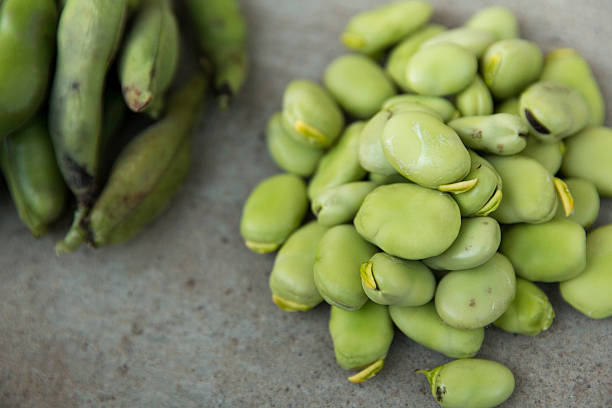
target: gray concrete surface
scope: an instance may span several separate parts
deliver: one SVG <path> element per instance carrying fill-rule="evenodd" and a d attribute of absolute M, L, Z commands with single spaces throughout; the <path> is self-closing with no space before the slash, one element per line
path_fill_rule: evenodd
<path fill-rule="evenodd" d="M 238 231 L 242 203 L 251 188 L 263 178 L 278 171 L 267 154 L 262 133 L 267 118 L 279 108 L 283 87 L 294 77 L 319 78 L 327 63 L 343 51 L 337 39 L 350 15 L 382 1 L 351 0 L 252 0 L 243 2 L 250 32 L 251 72 L 247 86 L 230 110 L 222 113 L 215 108 L 207 113 L 195 136 L 194 167 L 186 186 L 167 213 L 135 240 L 123 245 L 99 250 L 84 248 L 70 256 L 55 258 L 52 244 L 64 234 L 68 218 L 38 241 L 20 224 L 5 190 L 0 197 L 0 229 L 4 238 L 0 247 L 0 407 L 320 407 L 435 407 L 424 377 L 413 374 L 414 368 L 430 368 L 449 360 L 428 350 L 397 333 L 384 370 L 369 382 L 356 386 L 346 381 L 347 374 L 335 364 L 331 340 L 327 331 L 328 308 L 324 305 L 309 313 L 289 314 L 279 311 L 269 297 L 267 279 L 274 257 L 252 254 L 243 246 Z M 489 328 L 480 356 L 508 364 L 517 377 L 516 391 L 503 407 L 612 407 L 612 319 L 592 321 L 565 305 L 554 285 L 544 285 L 558 315 L 549 331 L 534 338 L 513 335 Z M 590 60 L 608 99 L 612 102 L 611 2 L 598 0 L 582 1 L 502 1 L 518 14 L 524 35 L 539 42 L 546 51 L 557 46 L 575 46 Z M 438 0 L 434 21 L 456 26 L 489 1 L 479 0 L 456 2 Z M 598 223 L 612 222 L 612 204 L 607 200 Z M 608 124 L 612 124 L 612 103 L 608 108 Z"/>

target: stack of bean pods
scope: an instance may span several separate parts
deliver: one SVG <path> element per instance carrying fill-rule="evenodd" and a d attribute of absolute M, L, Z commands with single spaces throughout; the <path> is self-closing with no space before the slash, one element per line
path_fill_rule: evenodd
<path fill-rule="evenodd" d="M 212 83 L 221 105 L 227 105 L 229 97 L 239 90 L 246 74 L 245 25 L 235 0 L 183 0 L 193 21 L 205 71 L 194 74 L 166 101 L 166 93 L 174 81 L 179 63 L 181 39 L 178 20 L 174 13 L 171 0 L 62 0 L 2 0 L 0 4 L 0 164 L 20 217 L 36 237 L 45 233 L 48 226 L 62 214 L 68 202 L 68 189 L 75 195 L 77 206 L 73 224 L 65 239 L 56 246 L 57 253 L 73 251 L 84 241 L 95 247 L 126 241 L 140 231 L 166 208 L 186 177 L 191 157 L 190 133 L 208 89 L 209 72 L 214 73 Z M 158 120 L 128 142 L 115 161 L 111 148 L 127 108 Z"/>
<path fill-rule="evenodd" d="M 433 8 L 421 1 L 399 1 L 357 15 L 349 21 L 342 36 L 343 43 L 355 52 L 336 58 L 325 70 L 322 86 L 309 80 L 295 80 L 286 87 L 280 112 L 269 118 L 266 141 L 272 158 L 286 173 L 264 180 L 251 193 L 244 206 L 240 229 L 248 248 L 261 254 L 279 249 L 269 281 L 273 301 L 284 311 L 307 311 L 324 301 L 331 305 L 329 328 L 339 366 L 362 370 L 348 380 L 362 382 L 381 369 L 394 334 L 393 324 L 410 339 L 456 360 L 432 370 L 421 370 L 430 381 L 433 397 L 444 407 L 492 407 L 506 400 L 514 390 L 514 375 L 501 363 L 474 358 L 482 345 L 486 325 L 525 335 L 536 335 L 550 326 L 555 315 L 546 294 L 532 282 L 559 282 L 563 299 L 590 318 L 604 318 L 612 314 L 612 225 L 584 233 L 599 213 L 599 195 L 612 196 L 612 129 L 604 127 L 604 99 L 586 61 L 573 49 L 557 49 L 544 58 L 538 44 L 518 38 L 518 22 L 510 10 L 495 6 L 480 11 L 455 30 L 428 23 Z M 303 223 L 309 204 L 316 221 Z M 564 179 L 555 177 L 561 168 Z"/>

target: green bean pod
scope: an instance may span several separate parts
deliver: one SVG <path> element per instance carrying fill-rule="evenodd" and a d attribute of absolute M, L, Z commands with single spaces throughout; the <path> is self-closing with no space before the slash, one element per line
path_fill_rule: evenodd
<path fill-rule="evenodd" d="M 293 233 L 280 249 L 275 259 L 273 268 L 269 279 L 269 283 L 274 303 L 284 311 L 307 311 L 319 304 L 323 299 L 316 288 L 313 270 L 316 252 L 319 243 L 328 228 L 316 222 L 310 222 Z"/>
<path fill-rule="evenodd" d="M 213 67 L 214 71 L 214 90 L 220 105 L 226 107 L 230 99 L 239 91 L 244 82 L 248 68 L 246 45 L 246 25 L 237 0 L 185 0 L 188 11 L 197 29 L 199 45 L 203 53 L 202 62 Z"/>
<path fill-rule="evenodd" d="M 389 306 L 389 313 L 394 324 L 407 336 L 416 342 L 428 348 L 439 352 L 451 358 L 462 358 L 473 357 L 479 350 L 484 339 L 485 332 L 484 328 L 468 329 L 458 329 L 444 323 L 435 310 L 434 302 L 432 301 L 424 305 L 415 307 L 399 306 Z"/>
<path fill-rule="evenodd" d="M 494 408 L 509 398 L 514 390 L 515 383 L 513 374 L 507 367 L 494 361 L 479 359 L 460 359 L 445 364 L 431 370 L 416 370 L 416 372 L 424 374 L 430 384 L 432 394 L 440 406 L 447 408 Z"/>
<path fill-rule="evenodd" d="M 436 284 L 435 277 L 426 265 L 418 261 L 406 260 L 389 255 L 383 252 L 375 253 L 367 262 L 361 265 L 360 271 L 363 289 L 370 300 L 382 305 L 418 306 L 429 302 L 433 297 Z"/>
<path fill-rule="evenodd" d="M 491 6 L 482 9 L 476 13 L 466 22 L 465 26 L 485 30 L 496 36 L 497 40 L 502 40 L 516 38 L 519 36 L 519 28 L 517 19 L 513 12 L 508 8 L 501 6 Z"/>
<path fill-rule="evenodd" d="M 493 166 L 486 160 L 470 149 L 471 166 L 470 171 L 466 177 L 467 180 L 477 180 L 476 185 L 468 191 L 453 196 L 461 211 L 461 215 L 465 217 L 472 216 L 486 216 L 497 209 L 502 199 L 502 180 L 499 174 Z"/>
<path fill-rule="evenodd" d="M 552 323 L 555 316 L 553 308 L 545 293 L 536 285 L 527 280 L 517 278 L 516 296 L 504 314 L 493 323 L 497 327 L 507 332 L 520 334 L 534 336 L 548 329 Z"/>
<path fill-rule="evenodd" d="M 100 0 L 85 1 L 69 0 L 62 13 L 58 29 L 58 51 L 56 71 L 50 99 L 49 125 L 59 167 L 68 186 L 72 191 L 81 205 L 86 207 L 91 205 L 99 189 L 99 174 L 101 150 L 103 93 L 105 77 L 120 40 L 126 15 L 126 0 L 120 0 L 111 2 Z"/>
<path fill-rule="evenodd" d="M 586 60 L 573 49 L 565 48 L 554 50 L 546 57 L 542 73 L 541 80 L 546 81 L 555 81 L 578 90 L 584 98 L 589 108 L 589 117 L 588 124 L 598 126 L 603 125 L 605 114 L 605 103 L 599 86 Z"/>
<path fill-rule="evenodd" d="M 56 47 L 55 35 L 57 22 L 57 7 L 54 0 L 5 0 L 0 3 L 0 140 L 11 132 L 16 130 L 34 116 L 45 98 L 50 80 L 50 71 Z"/>
<path fill-rule="evenodd" d="M 152 0 L 139 10 L 133 25 L 126 39 L 119 61 L 119 76 L 126 104 L 133 112 L 145 112 L 153 118 L 158 118 L 164 107 L 165 94 L 172 82 L 178 67 L 180 46 L 180 37 L 177 20 L 173 12 L 169 0 Z"/>
<path fill-rule="evenodd" d="M 460 112 L 455 107 L 449 100 L 443 97 L 423 95 L 413 94 L 402 94 L 389 98 L 382 106 L 382 110 L 390 110 L 394 112 L 419 110 L 413 105 L 407 105 L 410 104 L 415 104 L 425 106 L 429 110 L 421 110 L 427 113 L 431 113 L 435 116 L 439 116 L 441 120 L 445 123 L 460 116 Z"/>
<path fill-rule="evenodd" d="M 39 117 L 21 129 L 3 139 L 0 154 L 0 165 L 20 218 L 28 227 L 36 237 L 43 235 L 46 231 L 48 225 L 59 217 L 64 209 L 67 198 L 67 191 L 56 162 L 45 120 Z"/>
<path fill-rule="evenodd" d="M 207 86 L 207 78 L 203 75 L 197 74 L 183 85 L 170 99 L 167 113 L 163 119 L 150 126 L 132 140 L 123 150 L 113 166 L 109 180 L 87 217 L 79 222 L 77 218 L 65 239 L 56 246 L 57 253 L 73 251 L 85 239 L 94 247 L 122 242 L 132 237 L 139 232 L 165 209 L 182 184 L 188 172 L 191 152 L 191 147 L 189 134 L 193 127 Z"/>
<path fill-rule="evenodd" d="M 526 137 L 528 133 L 528 127 L 519 116 L 501 113 L 487 116 L 465 116 L 451 121 L 447 124 L 454 129 L 467 147 L 480 150 L 499 155 L 513 155 L 523 150 L 526 145 Z"/>
<path fill-rule="evenodd" d="M 330 313 L 329 327 L 337 363 L 343 368 L 347 370 L 367 368 L 361 372 L 348 378 L 352 382 L 361 382 L 375 375 L 382 367 L 392 341 L 394 333 L 392 324 L 387 307 L 371 302 L 367 302 L 357 311 L 348 311 L 332 305 Z"/>
<path fill-rule="evenodd" d="M 351 222 L 359 209 L 366 195 L 374 189 L 378 184 L 372 181 L 360 181 L 358 182 L 353 182 L 326 189 L 316 196 L 312 202 L 311 208 L 319 223 L 329 227 L 344 223 Z"/>
<path fill-rule="evenodd" d="M 460 111 L 462 116 L 474 116 L 491 115 L 493 112 L 493 98 L 488 88 L 479 75 L 476 76 L 472 84 L 455 96 L 455 102 L 459 111 Z"/>
<path fill-rule="evenodd" d="M 476 57 L 480 57 L 492 43 L 496 41 L 496 36 L 488 31 L 483 29 L 468 27 L 460 27 L 454 29 L 448 30 L 441 33 L 423 43 L 421 47 L 427 47 L 435 44 L 446 43 L 451 43 L 462 47 L 472 52 Z"/>

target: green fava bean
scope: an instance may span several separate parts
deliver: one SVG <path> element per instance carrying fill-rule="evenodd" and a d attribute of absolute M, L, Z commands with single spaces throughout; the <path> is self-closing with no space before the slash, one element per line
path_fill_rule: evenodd
<path fill-rule="evenodd" d="M 460 92 L 472 83 L 477 71 L 478 63 L 474 54 L 462 47 L 451 43 L 441 43 L 421 48 L 409 61 L 406 71 L 407 82 L 411 89 L 419 94 L 435 96 L 451 95 Z"/>
<path fill-rule="evenodd" d="M 328 66 L 324 74 L 324 84 L 345 111 L 356 118 L 368 118 L 377 112 L 384 101 L 395 94 L 395 87 L 380 66 L 367 57 L 360 55 L 345 55 L 337 58 Z"/>
<path fill-rule="evenodd" d="M 551 82 L 537 82 L 529 87 L 520 97 L 519 110 L 522 117 L 529 126 L 531 134 L 543 142 L 555 142 L 572 135 L 576 133 L 586 126 L 589 116 L 588 105 L 578 91 L 562 84 Z"/>
<path fill-rule="evenodd" d="M 407 336 L 416 342 L 428 348 L 439 352 L 451 358 L 463 358 L 472 357 L 480 350 L 484 337 L 484 328 L 468 329 L 458 329 L 444 323 L 435 310 L 434 301 L 417 307 L 395 306 L 389 306 L 389 313 L 394 324 Z"/>
<path fill-rule="evenodd" d="M 463 47 L 473 53 L 476 57 L 480 57 L 492 43 L 496 41 L 496 37 L 488 31 L 476 28 L 466 27 L 461 27 L 449 30 L 448 30 L 441 33 L 423 43 L 422 47 L 427 47 L 435 44 L 450 43 Z"/>
<path fill-rule="evenodd" d="M 578 224 L 572 221 L 564 219 L 554 219 L 548 222 L 540 224 L 523 224 L 508 226 L 504 231 L 501 247 L 501 252 L 509 258 L 513 265 L 518 276 L 531 281 L 550 282 L 558 282 L 567 280 L 577 276 L 584 270 L 586 263 L 586 235 L 584 229 Z"/>
<path fill-rule="evenodd" d="M 601 319 L 612 316 L 612 298 L 609 293 L 612 282 L 612 225 L 610 224 L 591 231 L 587 237 L 587 264 L 583 273 L 572 279 L 560 283 L 560 292 L 565 301 L 580 312 L 593 319 Z"/>
<path fill-rule="evenodd" d="M 395 183 L 410 182 L 405 178 L 397 173 L 388 176 L 375 173 L 369 173 L 369 180 L 379 185 L 393 184 Z"/>
<path fill-rule="evenodd" d="M 557 209 L 557 197 L 551 174 L 533 158 L 517 155 L 515 156 L 490 156 L 486 159 L 493 165 L 501 177 L 503 184 L 503 198 L 497 210 L 492 213 L 492 217 L 502 224 L 523 223 L 540 223 L 548 221 L 553 217 Z"/>
<path fill-rule="evenodd" d="M 518 97 L 512 97 L 507 99 L 496 105 L 495 109 L 495 113 L 505 113 L 509 114 L 520 115 L 519 108 L 519 101 Z"/>
<path fill-rule="evenodd" d="M 323 299 L 331 305 L 347 310 L 356 310 L 362 307 L 368 299 L 362 288 L 360 276 L 360 264 L 366 261 L 376 252 L 376 248 L 364 240 L 351 225 L 339 225 L 328 230 L 319 243 L 314 266 L 314 277 L 316 286 Z"/>
<path fill-rule="evenodd" d="M 357 182 L 349 183 L 326 189 L 316 196 L 312 202 L 311 208 L 319 223 L 328 227 L 352 221 L 352 220 L 359 209 L 366 195 L 374 189 L 378 184 L 372 181 L 361 181 Z"/>
<path fill-rule="evenodd" d="M 349 22 L 343 32 L 341 40 L 346 47 L 368 54 L 387 48 L 421 27 L 428 21 L 434 8 L 428 3 L 423 1 L 396 1 L 355 15 Z"/>
<path fill-rule="evenodd" d="M 533 283 L 517 277 L 516 297 L 503 315 L 493 323 L 497 327 L 507 332 L 520 334 L 534 336 L 548 329 L 552 323 L 555 316 L 553 308 L 545 293 Z"/>
<path fill-rule="evenodd" d="M 431 114 L 416 112 L 402 112 L 395 115 L 388 120 L 381 135 L 381 143 L 386 158 L 396 171 L 415 183 L 432 188 L 460 181 L 467 175 L 470 169 L 470 156 L 456 132 Z"/>
<path fill-rule="evenodd" d="M 600 199 L 594 184 L 586 180 L 575 178 L 564 180 L 568 187 L 574 200 L 574 210 L 572 214 L 567 217 L 568 219 L 577 223 L 586 228 L 592 225 L 595 221 L 599 213 L 600 205 Z M 566 218 L 566 216 L 563 210 L 562 206 L 558 206 L 557 212 L 555 217 L 560 218 Z"/>
<path fill-rule="evenodd" d="M 388 176 L 398 174 L 386 158 L 380 141 L 382 133 L 388 121 L 397 113 L 411 111 L 427 113 L 436 117 L 439 115 L 431 108 L 423 104 L 412 102 L 397 102 L 385 107 L 368 121 L 361 133 L 359 144 L 359 161 L 362 167 L 370 172 Z"/>
<path fill-rule="evenodd" d="M 363 307 L 355 311 L 348 311 L 332 305 L 330 313 L 329 327 L 337 363 L 346 370 L 359 369 L 367 366 L 376 367 L 373 371 L 367 369 L 360 373 L 348 379 L 352 382 L 361 382 L 375 375 L 381 368 L 386 357 L 394 335 L 393 325 L 390 319 L 387 306 L 383 306 L 372 302 L 367 302 Z"/>
<path fill-rule="evenodd" d="M 5 0 L 0 2 L 0 59 L 0 78 L 2 78 L 0 85 L 0 140 L 9 133 L 18 129 L 34 116 L 45 98 L 50 78 L 50 71 L 55 53 L 55 37 L 58 13 L 56 4 L 54 0 Z"/>
<path fill-rule="evenodd" d="M 573 49 L 565 48 L 555 50 L 547 55 L 542 73 L 541 80 L 546 81 L 554 81 L 565 85 L 574 88 L 579 91 L 584 98 L 589 108 L 589 117 L 588 124 L 599 126 L 603 125 L 605 114 L 605 103 L 599 86 L 586 60 Z"/>
<path fill-rule="evenodd" d="M 308 311 L 317 305 L 323 300 L 315 286 L 313 269 L 317 247 L 327 228 L 316 222 L 310 222 L 293 233 L 282 246 L 275 259 L 273 268 L 269 279 L 269 283 L 274 303 L 284 311 Z"/>
<path fill-rule="evenodd" d="M 28 227 L 34 236 L 38 237 L 45 233 L 48 225 L 59 217 L 64 209 L 67 199 L 67 190 L 57 165 L 45 121 L 40 117 L 3 140 L 0 152 L 0 163 L 6 181 L 20 218 Z"/>
<path fill-rule="evenodd" d="M 445 30 L 445 27 L 437 24 L 430 24 L 425 26 L 405 39 L 392 49 L 386 63 L 386 70 L 389 75 L 402 90 L 407 91 L 411 90 L 406 80 L 406 68 L 410 59 L 418 50 L 424 42 Z"/>
<path fill-rule="evenodd" d="M 512 265 L 504 255 L 497 253 L 489 261 L 477 267 L 448 273 L 439 281 L 435 296 L 435 302 L 436 310 L 445 323 L 457 328 L 466 329 L 473 329 L 486 326 L 499 318 L 508 308 L 515 296 L 516 288 L 516 276 Z"/>
<path fill-rule="evenodd" d="M 264 253 L 276 250 L 300 224 L 306 212 L 308 204 L 305 184 L 299 177 L 289 174 L 281 174 L 269 178 L 261 182 L 250 194 L 244 206 L 241 222 L 241 233 L 247 247 L 255 252 Z"/>
<path fill-rule="evenodd" d="M 543 58 L 542 53 L 537 44 L 526 40 L 518 39 L 510 39 L 496 42 L 489 47 L 481 59 L 481 73 L 485 82 L 496 99 L 505 99 L 519 94 L 530 84 L 538 79 L 543 65 Z"/>
<path fill-rule="evenodd" d="M 493 166 L 486 160 L 481 157 L 471 150 L 469 150 L 471 161 L 471 167 L 470 171 L 466 177 L 467 180 L 477 180 L 476 185 L 468 191 L 453 196 L 459 207 L 462 216 L 486 216 L 497 209 L 502 199 L 502 182 L 501 178 Z"/>
<path fill-rule="evenodd" d="M 481 265 L 489 260 L 496 252 L 499 246 L 501 239 L 501 231 L 497 221 L 489 217 L 477 217 L 477 218 L 462 219 L 461 227 L 457 238 L 451 246 L 444 252 L 438 256 L 426 259 L 423 262 L 432 269 L 441 270 L 459 270 L 472 268 Z"/>
<path fill-rule="evenodd" d="M 147 2 L 145 6 L 141 8 L 127 37 L 119 61 L 119 75 L 126 104 L 133 112 L 145 112 L 153 118 L 158 118 L 163 111 L 165 94 L 172 82 L 178 67 L 180 44 L 180 37 L 177 20 L 172 10 L 171 3 L 167 0 L 154 0 Z"/>
<path fill-rule="evenodd" d="M 318 163 L 324 152 L 323 150 L 315 147 L 308 146 L 298 142 L 289 135 L 282 123 L 282 115 L 279 111 L 269 119 L 266 130 L 266 142 L 270 155 L 278 166 L 286 171 L 300 176 L 307 177 L 311 175 L 315 170 Z"/>
<path fill-rule="evenodd" d="M 409 183 L 400 183 L 376 187 L 365 199 L 355 218 L 354 223 L 357 230 L 365 239 L 375 244 L 388 254 L 407 259 L 418 260 L 438 255 L 448 249 L 459 233 L 461 221 L 459 209 L 455 202 L 450 195 Z"/>
<path fill-rule="evenodd" d="M 442 97 L 422 95 L 412 94 L 403 94 L 392 97 L 383 103 L 382 110 L 390 109 L 394 112 L 405 111 L 421 111 L 427 113 L 434 114 L 434 116 L 439 116 L 443 122 L 447 122 L 455 118 L 460 116 L 460 114 L 450 101 Z M 415 109 L 414 104 L 422 105 L 429 109 L 425 110 Z"/>
<path fill-rule="evenodd" d="M 355 122 L 346 128 L 339 141 L 319 162 L 316 170 L 308 186 L 308 195 L 309 199 L 313 200 L 326 189 L 362 179 L 367 174 L 366 170 L 361 167 L 358 157 L 359 142 L 361 133 L 365 125 L 365 122 Z"/>
<path fill-rule="evenodd" d="M 513 12 L 508 8 L 501 6 L 493 6 L 482 9 L 475 14 L 466 22 L 465 26 L 478 29 L 486 30 L 495 36 L 497 40 L 501 40 L 517 38 L 519 35 L 519 28 L 517 19 Z"/>
<path fill-rule="evenodd" d="M 283 98 L 283 123 L 291 136 L 300 143 L 321 148 L 326 148 L 333 144 L 341 132 L 344 125 L 344 118 L 338 106 L 329 93 L 319 85 L 309 80 L 294 80 L 286 88 Z"/>
<path fill-rule="evenodd" d="M 526 145 L 526 137 L 528 133 L 528 127 L 519 116 L 508 114 L 501 113 L 487 116 L 468 116 L 455 119 L 449 122 L 448 126 L 452 127 L 457 133 L 466 146 L 476 149 L 499 155 L 513 155 L 522 151 Z"/>
<path fill-rule="evenodd" d="M 382 305 L 419 306 L 425 304 L 433 298 L 436 282 L 433 273 L 422 263 L 418 261 L 410 261 L 394 257 L 383 252 L 379 252 L 362 264 L 360 270 L 363 289 L 370 300 Z"/>
<path fill-rule="evenodd" d="M 456 95 L 455 100 L 458 109 L 463 116 L 474 116 L 491 115 L 493 112 L 493 98 L 488 88 L 478 74 L 470 86 Z"/>
<path fill-rule="evenodd" d="M 595 184 L 600 195 L 606 197 L 612 197 L 612 160 L 610 160 L 610 152 L 612 152 L 612 129 L 605 127 L 588 127 L 578 134 L 565 140 L 566 152 L 564 156 L 561 170 L 563 174 L 569 177 L 581 178 L 590 181 Z"/>
<path fill-rule="evenodd" d="M 565 146 L 563 141 L 561 141 L 550 143 L 545 143 L 540 141 L 532 135 L 528 135 L 526 141 L 527 143 L 525 148 L 521 152 L 522 155 L 530 157 L 537 161 L 548 170 L 551 175 L 553 175 L 557 173 L 561 166 L 563 157 L 565 150 Z"/>
<path fill-rule="evenodd" d="M 507 367 L 494 361 L 479 359 L 459 359 L 430 370 L 416 370 L 427 377 L 433 396 L 440 406 L 447 408 L 494 408 L 509 398 L 514 390 L 515 383 L 513 374 Z"/>

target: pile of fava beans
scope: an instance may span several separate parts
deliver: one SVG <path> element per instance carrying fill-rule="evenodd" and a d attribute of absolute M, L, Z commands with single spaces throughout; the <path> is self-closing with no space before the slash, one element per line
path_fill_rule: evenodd
<path fill-rule="evenodd" d="M 342 41 L 352 52 L 334 59 L 325 69 L 322 84 L 302 79 L 291 81 L 283 94 L 282 111 L 271 116 L 267 128 L 267 144 L 271 157 L 285 173 L 268 178 L 254 188 L 244 206 L 240 230 L 248 248 L 260 254 L 278 250 L 269 281 L 273 302 L 285 311 L 306 311 L 325 301 L 331 306 L 329 328 L 338 364 L 348 370 L 359 370 L 347 379 L 358 383 L 375 375 L 383 366 L 396 327 L 410 339 L 455 360 L 431 370 L 420 370 L 429 380 L 433 397 L 444 407 L 493 407 L 505 401 L 514 391 L 514 376 L 502 363 L 476 358 L 489 324 L 509 332 L 534 336 L 550 327 L 555 315 L 551 303 L 536 282 L 558 282 L 563 299 L 590 319 L 602 319 L 612 315 L 612 224 L 585 232 L 598 216 L 600 196 L 612 196 L 612 130 L 603 126 L 605 107 L 599 87 L 585 59 L 575 49 L 556 49 L 545 57 L 537 44 L 519 37 L 517 18 L 505 7 L 490 7 L 476 13 L 461 27 L 452 29 L 428 23 L 433 8 L 422 1 L 398 1 L 354 16 L 343 31 Z M 317 220 L 304 222 L 309 207 Z"/>
<path fill-rule="evenodd" d="M 37 238 L 65 212 L 74 195 L 75 209 L 74 222 L 65 238 L 55 246 L 57 253 L 71 252 L 85 242 L 94 247 L 123 242 L 136 235 L 168 206 L 188 174 L 191 152 L 191 130 L 198 120 L 201 106 L 211 85 L 223 107 L 242 85 L 246 72 L 245 25 L 236 0 L 52 0 L 0 0 L 0 166 L 20 218 Z M 197 42 L 202 68 L 185 80 L 177 78 L 180 56 L 182 23 L 173 9 L 180 3 L 185 8 Z M 143 131 L 124 141 L 126 131 L 117 138 L 128 109 L 151 120 Z M 179 87 L 166 97 L 176 81 Z"/>

